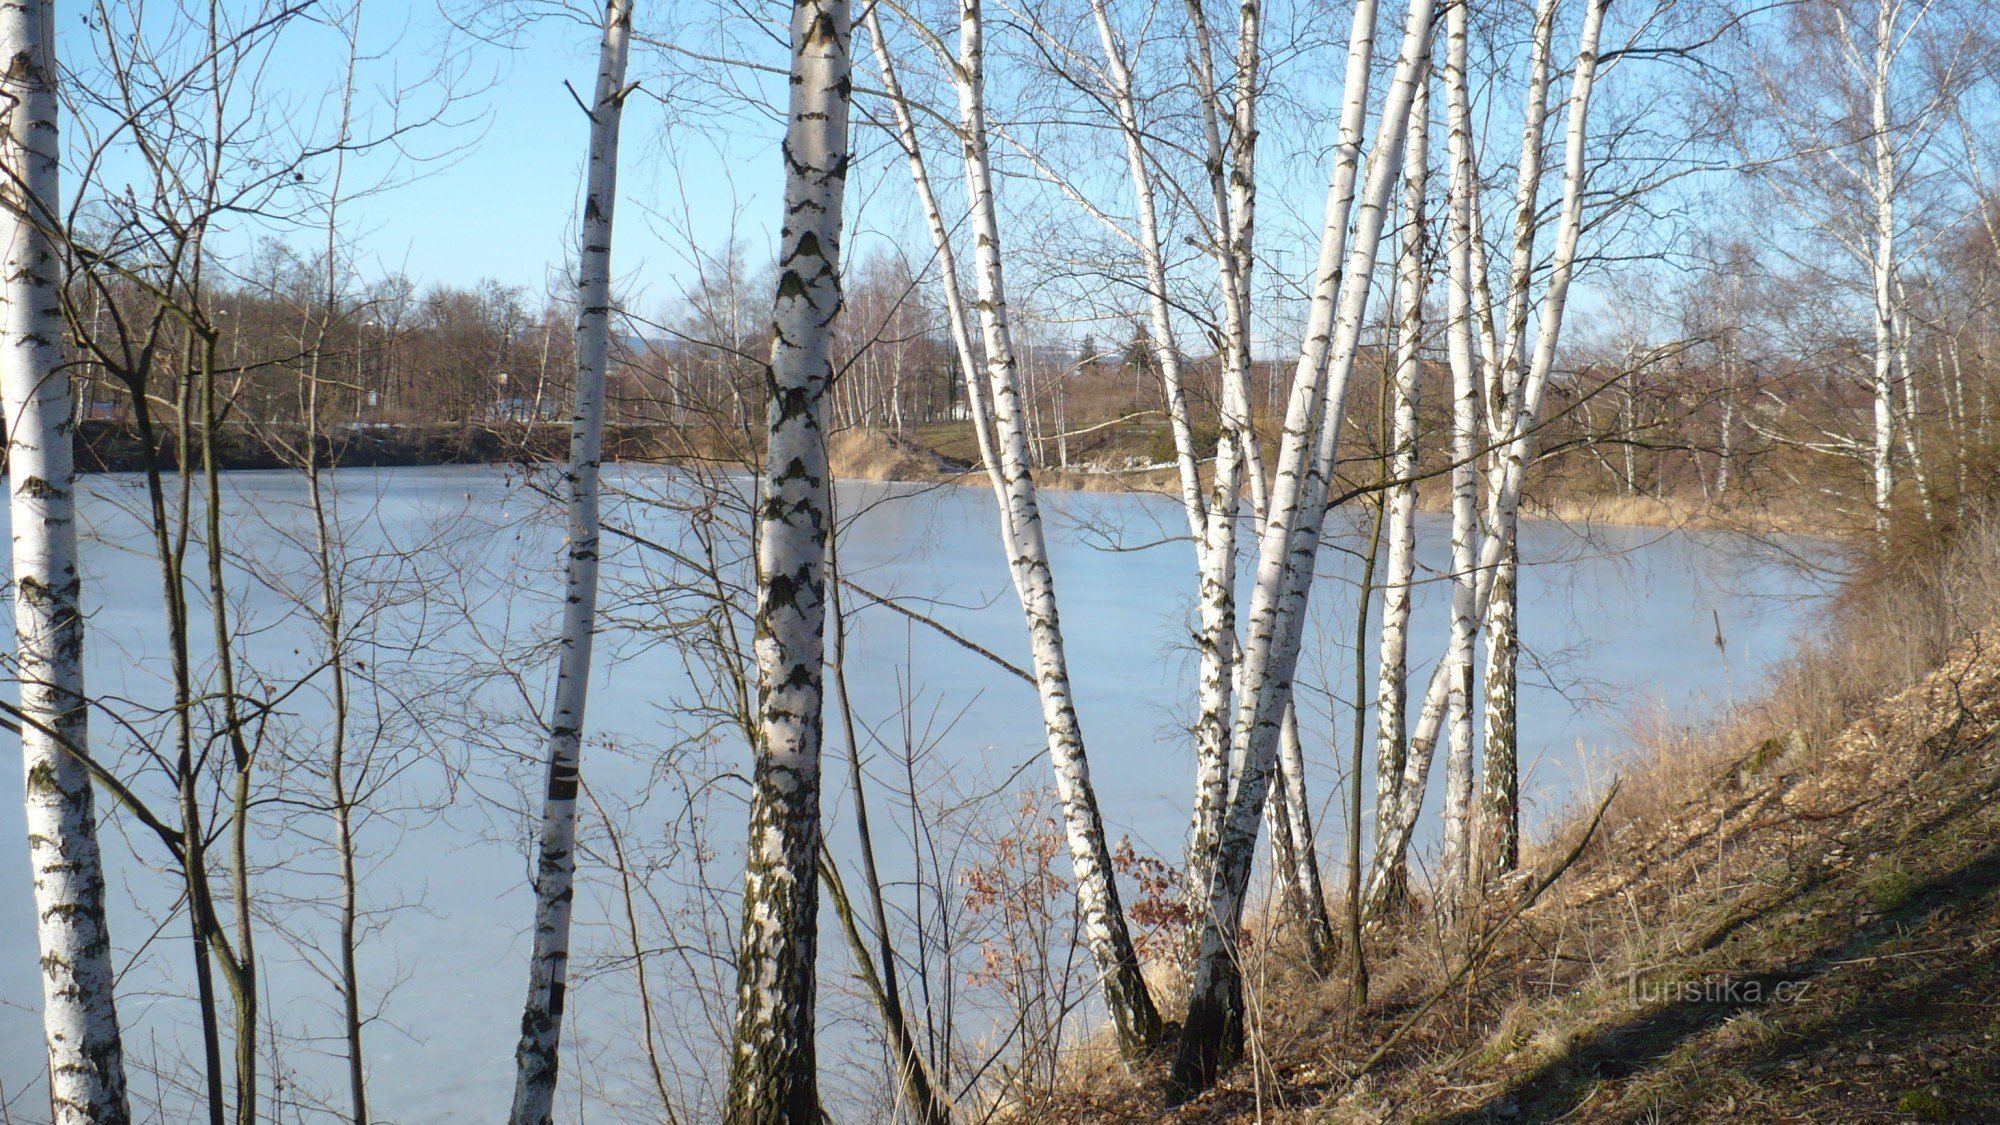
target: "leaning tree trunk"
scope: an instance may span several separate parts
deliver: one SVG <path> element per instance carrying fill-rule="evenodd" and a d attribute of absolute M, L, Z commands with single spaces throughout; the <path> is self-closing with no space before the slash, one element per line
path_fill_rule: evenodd
<path fill-rule="evenodd" d="M 548 731 L 546 782 L 535 887 L 536 909 L 528 988 L 517 1052 L 517 1076 L 510 1121 L 515 1125 L 539 1125 L 553 1121 L 574 892 L 575 843 L 581 748 L 593 645 L 600 554 L 599 487 L 611 303 L 611 254 L 619 137 L 632 16 L 630 0 L 607 0 L 590 136 L 586 193 L 581 227 L 576 338 L 577 366 L 569 464 L 565 476 L 569 514 L 568 555 L 559 664 Z"/>
<path fill-rule="evenodd" d="M 11 508 L 17 675 L 28 838 L 44 996 L 43 1014 L 52 1117 L 60 1123 L 121 1123 L 130 1120 L 114 994 L 115 972 L 106 918 L 104 873 L 96 832 L 88 749 L 76 529 L 71 388 L 61 349 L 60 261 L 55 240 L 59 161 L 53 3 L 29 0 L 0 6 L 0 51 L 11 62 L 3 81 L 11 108 L 0 131 L 0 161 L 8 173 L 0 189 L 0 239 L 4 239 L 5 272 L 0 291 L 0 389 L 3 393 Z"/>
<path fill-rule="evenodd" d="M 1284 713 L 1289 705 L 1338 442 L 1347 385 L 1353 366 L 1389 201 L 1401 172 L 1403 145 L 1415 89 L 1429 52 L 1433 0 L 1411 0 L 1396 72 L 1385 103 L 1344 265 L 1327 253 L 1345 240 L 1332 232 L 1346 226 L 1345 208 L 1329 207 L 1317 281 L 1260 552 L 1258 579 L 1244 646 L 1241 701 L 1231 756 L 1238 769 L 1232 782 L 1201 945 L 1172 1080 L 1172 1094 L 1180 1099 L 1206 1088 L 1241 1050 L 1243 1001 L 1236 941 Z M 1344 99 L 1365 101 L 1368 83 L 1351 72 Z M 1355 43 L 1373 36 L 1357 4 Z M 1356 153 L 1343 129 L 1343 152 L 1336 165 L 1350 167 Z M 1338 302 L 1319 299 L 1330 288 L 1338 291 Z"/>
<path fill-rule="evenodd" d="M 1347 239 L 1347 227 L 1359 169 L 1376 19 L 1375 0 L 1358 0 L 1353 13 L 1338 144 L 1330 183 L 1306 334 L 1287 405 L 1284 440 L 1275 491 L 1256 506 L 1264 538 L 1285 535 L 1302 505 L 1303 465 L 1317 431 L 1316 414 L 1322 394 Z M 1189 882 L 1197 958 L 1217 893 L 1214 867 L 1234 779 L 1229 773 L 1236 747 L 1228 744 L 1216 757 L 1216 766 L 1198 776 Z M 1226 204 L 1218 195 L 1217 212 L 1228 215 L 1230 246 L 1225 257 L 1234 255 L 1239 174 Z M 1239 645 L 1231 654 L 1236 685 L 1248 695 L 1254 686 L 1246 674 L 1243 651 Z M 1219 192 L 1219 144 L 1211 142 L 1211 182 Z M 1237 361 L 1247 372 L 1249 360 L 1246 316 Z M 1253 492 L 1261 488 L 1261 467 L 1245 464 Z M 1247 297 L 1247 289 L 1237 288 L 1239 302 Z M 1246 413 L 1244 424 L 1247 449 L 1249 433 Z"/>
<path fill-rule="evenodd" d="M 990 407 L 982 387 L 977 355 L 972 340 L 969 314 L 964 305 L 955 249 L 932 183 L 909 101 L 905 97 L 876 5 L 870 4 L 865 9 L 864 19 L 896 125 L 897 142 L 903 150 L 938 260 L 947 329 L 967 399 L 967 408 L 982 461 L 997 496 L 1004 492 Z M 1017 557 L 1011 525 L 1003 519 L 1001 533 L 1010 564 Z"/>
<path fill-rule="evenodd" d="M 955 70 L 960 106 L 960 129 L 975 254 L 977 304 L 993 410 L 1004 542 L 1012 536 L 1010 566 L 1027 622 L 1049 748 L 1071 856 L 1083 936 L 1098 965 L 1107 1006 L 1121 1050 L 1134 1058 L 1155 1044 L 1165 1030 L 1144 979 L 1119 898 L 1068 673 L 1055 587 L 1038 507 L 1005 292 L 997 208 L 993 190 L 984 101 L 983 20 L 979 0 L 964 0 L 961 7 L 959 58 Z"/>
<path fill-rule="evenodd" d="M 839 258 L 845 179 L 849 164 L 850 28 L 847 0 L 804 0 L 792 10 L 789 124 L 783 147 L 786 181 L 769 375 L 768 444 L 757 522 L 757 610 L 755 639 L 760 694 L 753 741 L 755 764 L 738 968 L 738 1006 L 725 1118 L 732 1125 L 814 1122 L 821 1114 L 816 1083 L 815 1020 L 822 683 L 826 609 L 825 568 L 831 513 L 822 406 L 833 377 L 834 326 L 842 301 Z"/>

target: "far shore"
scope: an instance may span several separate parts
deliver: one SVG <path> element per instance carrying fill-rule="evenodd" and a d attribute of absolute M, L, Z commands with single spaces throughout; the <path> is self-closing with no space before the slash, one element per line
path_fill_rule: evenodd
<path fill-rule="evenodd" d="M 496 422 L 475 424 L 349 423 L 334 425 L 316 439 L 318 463 L 335 467 L 408 467 L 491 464 L 544 464 L 568 457 L 568 422 Z M 1524 517 L 1573 523 L 1773 534 L 1825 534 L 1823 514 L 1783 509 L 1740 494 L 1725 499 L 1588 491 L 1556 483 L 1524 498 Z M 969 443 L 969 436 L 946 431 L 934 444 L 881 430 L 854 428 L 835 433 L 829 446 L 829 463 L 837 479 L 985 487 L 989 478 L 974 459 L 951 447 Z M 1061 467 L 1044 465 L 1035 472 L 1038 487 L 1069 492 L 1178 494 L 1179 478 L 1173 463 L 1148 460 L 1130 440 L 1091 451 L 1097 456 Z M 749 464 L 742 452 L 725 449 L 727 441 L 743 435 L 655 424 L 606 426 L 604 460 L 609 463 Z M 233 425 L 217 433 L 216 454 L 218 465 L 229 470 L 281 470 L 301 466 L 307 445 L 298 427 Z M 84 472 L 137 472 L 146 468 L 145 444 L 130 425 L 115 420 L 86 420 L 78 425 L 78 469 Z M 1433 512 L 1448 511 L 1449 496 L 1439 479 L 1419 484 L 1418 509 Z M 158 462 L 164 469 L 174 467 L 173 443 L 162 440 Z"/>

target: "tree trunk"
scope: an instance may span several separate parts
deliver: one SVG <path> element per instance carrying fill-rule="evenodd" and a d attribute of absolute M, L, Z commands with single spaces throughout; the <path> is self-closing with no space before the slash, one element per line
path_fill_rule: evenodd
<path fill-rule="evenodd" d="M 1590 0 L 1586 8 L 1567 111 L 1563 192 L 1548 281 L 1532 353 L 1520 377 L 1514 380 L 1503 408 L 1509 421 L 1507 442 L 1496 453 L 1499 469 L 1488 478 L 1495 491 L 1488 501 L 1497 527 L 1517 511 L 1542 402 L 1558 345 L 1583 222 L 1589 106 L 1598 70 L 1598 47 L 1607 0 Z M 1402 862 L 1420 809 L 1421 783 L 1411 784 L 1411 773 L 1419 768 L 1427 772 L 1451 687 L 1449 665 L 1442 661 L 1431 679 L 1411 740 L 1404 792 L 1419 797 L 1402 803 L 1390 834 L 1378 841 L 1370 878 L 1370 909 L 1378 909 Z M 1501 565 L 1505 539 L 1492 535 L 1480 547 L 1474 619 L 1484 620 L 1491 605 L 1493 576 Z M 1477 234 L 1476 211 L 1469 228 Z"/>
<path fill-rule="evenodd" d="M 1473 196 L 1478 190 L 1467 77 L 1467 13 L 1459 6 L 1448 15 L 1447 67 L 1450 125 L 1449 148 L 1453 171 L 1448 204 L 1451 218 L 1447 343 L 1453 382 L 1451 568 L 1452 597 L 1448 646 L 1440 665 L 1448 685 L 1444 711 L 1448 739 L 1443 844 L 1434 888 L 1437 906 L 1447 914 L 1453 912 L 1467 885 L 1472 809 L 1474 660 L 1479 542 L 1476 457 L 1480 442 L 1481 383 L 1473 347 L 1474 288 L 1472 242 L 1481 235 L 1474 226 Z M 1422 807 L 1425 786 L 1424 773 L 1404 781 L 1398 812 L 1399 819 Z"/>
<path fill-rule="evenodd" d="M 574 892 L 575 842 L 581 750 L 590 673 L 600 557 L 599 490 L 611 306 L 611 245 L 616 201 L 618 148 L 632 16 L 630 0 L 607 0 L 590 134 L 586 194 L 581 226 L 578 285 L 577 362 L 569 464 L 565 475 L 569 523 L 563 623 L 556 684 L 548 731 L 546 779 L 535 886 L 536 908 L 528 987 L 516 1055 L 517 1071 L 511 1125 L 539 1125 L 553 1121 Z"/>
<path fill-rule="evenodd" d="M 963 0 L 957 78 L 968 203 L 973 230 L 977 303 L 995 424 L 1001 513 L 1011 531 L 1012 571 L 1029 630 L 1036 677 L 1073 868 L 1083 936 L 1098 965 L 1104 994 L 1122 1052 L 1135 1058 L 1156 1043 L 1164 1029 L 1145 982 L 1118 895 L 1069 679 L 1055 588 L 1037 502 L 1006 297 L 984 103 L 983 22 L 979 0 Z"/>
<path fill-rule="evenodd" d="M 116 975 L 106 917 L 105 880 L 97 837 L 91 775 L 75 750 L 88 754 L 87 706 L 83 668 L 84 624 L 79 602 L 71 387 L 62 354 L 63 327 L 59 294 L 61 263 L 50 230 L 59 224 L 56 68 L 52 2 L 28 0 L 0 7 L 0 52 L 12 62 L 3 81 L 13 108 L 0 132 L 0 159 L 8 173 L 0 192 L 5 264 L 0 301 L 0 369 L 10 488 L 16 653 L 27 828 L 44 999 L 43 1018 L 53 1120 L 60 1123 L 122 1123 L 130 1120 L 114 991 Z"/>
<path fill-rule="evenodd" d="M 1874 315 L 1872 480 L 1873 484 L 1874 527 L 1878 542 L 1886 543 L 1894 490 L 1893 446 L 1896 414 L 1893 369 L 1894 337 L 1893 281 L 1896 272 L 1894 199 L 1897 173 L 1892 138 L 1889 131 L 1888 87 L 1895 48 L 1893 5 L 1886 0 L 1878 5 L 1873 72 L 1870 83 L 1871 117 L 1874 181 L 1870 186 L 1875 208 L 1871 266 Z"/>
<path fill-rule="evenodd" d="M 1248 379 L 1251 366 L 1249 293 L 1254 235 L 1254 182 L 1256 78 L 1260 52 L 1261 13 L 1257 0 L 1244 0 L 1239 9 L 1238 60 L 1230 146 L 1225 154 L 1220 125 L 1222 109 L 1215 81 L 1206 15 L 1198 0 L 1189 0 L 1187 9 L 1195 40 L 1194 75 L 1201 103 L 1218 273 L 1223 302 L 1222 393 L 1215 466 L 1210 484 L 1204 550 L 1197 551 L 1201 569 L 1198 697 L 1195 730 L 1196 783 L 1187 850 L 1185 887 L 1191 918 L 1187 946 L 1192 957 L 1211 886 L 1214 855 L 1227 796 L 1231 709 L 1236 654 L 1236 570 L 1240 499 L 1246 473 L 1255 497 L 1264 491 L 1262 460 L 1251 418 Z"/>
<path fill-rule="evenodd" d="M 1374 12 L 1365 1 L 1356 7 L 1341 143 L 1323 238 L 1319 269 L 1260 553 L 1258 580 L 1243 652 L 1242 691 L 1231 751 L 1238 772 L 1232 780 L 1202 941 L 1170 1089 L 1181 1099 L 1208 1087 L 1222 1067 L 1240 1053 L 1243 1033 L 1241 979 L 1236 940 L 1284 711 L 1289 705 L 1342 417 L 1389 199 L 1401 172 L 1403 142 L 1413 99 L 1429 50 L 1433 0 L 1412 0 L 1394 80 L 1385 103 L 1351 246 L 1344 256 L 1347 208 L 1359 155 L 1359 131 L 1345 128 L 1355 101 L 1365 106 Z"/>
<path fill-rule="evenodd" d="M 1404 226 L 1398 270 L 1399 297 L 1388 472 L 1393 484 L 1384 500 L 1387 543 L 1378 669 L 1376 762 L 1376 837 L 1384 835 L 1385 817 L 1396 804 L 1407 752 L 1407 690 L 1408 632 L 1415 567 L 1418 446 L 1423 298 L 1428 285 L 1423 263 L 1429 154 L 1429 80 L 1418 89 L 1411 111 L 1410 138 L 1404 155 Z"/>
<path fill-rule="evenodd" d="M 821 1113 L 816 1082 L 815 1021 L 822 684 L 826 608 L 825 567 L 831 516 L 822 404 L 833 376 L 834 325 L 841 305 L 840 256 L 845 179 L 849 164 L 850 28 L 847 0 L 804 0 L 792 9 L 789 120 L 783 149 L 786 183 L 769 373 L 768 442 L 757 521 L 757 609 L 755 643 L 760 688 L 754 741 L 753 791 L 738 968 L 738 1007 L 725 1119 L 733 1125 L 814 1122 Z"/>

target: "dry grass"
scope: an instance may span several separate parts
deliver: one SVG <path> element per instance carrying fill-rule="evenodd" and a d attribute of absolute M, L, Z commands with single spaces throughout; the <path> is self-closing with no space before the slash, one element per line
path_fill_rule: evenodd
<path fill-rule="evenodd" d="M 854 428 L 834 433 L 828 444 L 829 465 L 837 479 L 881 481 L 933 481 L 942 479 L 946 468 L 935 454 L 903 441 L 884 431 Z"/>
<path fill-rule="evenodd" d="M 2000 920 L 2000 598 L 2000 521 L 1974 516 L 1956 528 L 1898 528 L 1887 546 L 1856 553 L 1853 579 L 1818 641 L 1799 652 L 1762 697 L 1698 727 L 1656 725 L 1632 751 L 1619 792 L 1576 866 L 1502 934 L 1493 954 L 1420 1020 L 1371 1074 L 1355 1070 L 1460 967 L 1464 935 L 1440 933 L 1417 912 L 1370 937 L 1375 986 L 1368 1012 L 1351 1011 L 1345 980 L 1317 980 L 1275 940 L 1249 985 L 1255 1025 L 1249 1057 L 1207 1096 L 1173 1113 L 1163 1109 L 1160 1066 L 1129 1074 L 1098 1065 L 1049 1104 L 1027 1107 L 1023 1121 L 1721 1120 L 2000 1120 L 2000 967 L 1991 936 Z M 1574 820 L 1529 852 L 1524 864 L 1545 869 L 1581 835 Z M 1519 887 L 1497 891 L 1466 927 L 1497 925 Z M 1745 989 L 1805 988 L 1796 1002 L 1744 1001 Z"/>

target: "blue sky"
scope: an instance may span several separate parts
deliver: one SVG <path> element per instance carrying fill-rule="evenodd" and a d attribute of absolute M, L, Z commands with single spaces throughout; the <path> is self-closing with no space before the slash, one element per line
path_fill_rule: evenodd
<path fill-rule="evenodd" d="M 363 0 L 360 131 L 366 133 L 395 113 L 427 115 L 439 95 L 416 82 L 446 58 L 457 72 L 450 127 L 431 127 L 411 138 L 412 151 L 448 158 L 402 162 L 408 182 L 345 205 L 340 224 L 365 278 L 404 273 L 421 287 L 437 283 L 468 286 L 489 278 L 528 289 L 531 301 L 565 290 L 587 133 L 585 115 L 565 83 L 587 99 L 594 82 L 598 28 L 579 18 L 542 18 L 501 44 L 473 40 L 452 28 L 434 0 Z M 778 212 L 780 119 L 768 109 L 783 79 L 741 68 L 706 66 L 642 42 L 633 49 L 632 76 L 643 84 L 626 111 L 614 264 L 621 298 L 640 315 L 671 313 L 699 258 L 738 242 L 753 273 L 767 261 Z M 1271 297 L 1269 339 L 1281 350 L 1296 317 L 1278 296 L 1297 284 L 1316 245 L 1325 174 L 1324 109 L 1337 95 L 1322 44 L 1274 64 L 1274 81 L 1303 107 L 1267 121 L 1261 170 L 1260 233 Z M 1082 319 L 1110 314 L 1075 300 L 1053 228 L 1078 219 L 1060 195 L 1015 174 L 1000 184 L 1010 246 L 1010 295 L 1018 308 L 1040 304 L 1057 331 L 1089 331 Z M 900 246 L 927 260 L 930 242 L 916 213 L 903 164 L 882 133 L 856 120 L 857 163 L 849 181 L 848 259 L 852 262 Z M 330 124 L 345 57 L 344 40 L 330 28 L 299 21 L 286 30 L 261 78 L 260 109 L 306 133 Z M 642 4 L 639 32 L 657 32 L 699 49 L 782 66 L 786 52 L 769 27 L 758 27 L 699 0 Z M 1123 160 L 1095 144 L 1066 154 L 1115 210 L 1124 206 Z M 933 175 L 949 208 L 961 197 L 954 163 L 933 138 Z M 65 57 L 87 62 L 89 28 L 67 23 L 58 29 Z M 380 177 L 392 163 L 380 154 L 355 162 L 351 184 Z M 309 252 L 323 237 L 314 231 L 292 231 L 285 240 Z M 324 0 L 312 10 L 337 19 L 353 0 Z M 246 248 L 249 230 L 239 228 L 223 241 L 227 249 Z M 161 38 L 185 30 L 169 23 L 148 32 Z M 1577 296 L 1583 309 L 1595 304 L 1587 281 Z M 870 75 L 873 59 L 864 52 L 857 64 Z M 464 9 L 476 0 L 441 0 Z M 570 0 L 587 11 L 595 0 Z"/>
<path fill-rule="evenodd" d="M 421 285 L 437 282 L 468 285 L 488 277 L 543 293 L 571 255 L 587 137 L 585 115 L 564 82 L 588 99 L 596 76 L 597 30 L 572 19 L 543 19 L 521 32 L 513 49 L 456 35 L 432 3 L 405 6 L 374 0 L 363 8 L 363 38 L 362 110 L 387 120 L 391 90 L 430 70 L 448 50 L 462 71 L 449 126 L 432 126 L 412 139 L 415 151 L 442 158 L 396 164 L 407 181 L 346 206 L 341 227 L 358 245 L 364 274 L 405 273 Z M 749 187 L 764 162 L 776 162 L 776 125 L 742 120 L 726 131 L 691 130 L 693 148 L 669 148 L 656 57 L 644 47 L 635 49 L 631 74 L 643 83 L 624 115 L 619 217 L 614 254 L 621 290 L 636 295 L 639 310 L 654 311 L 666 303 L 689 274 L 689 245 L 720 245 L 735 219 L 739 236 L 754 247 L 768 242 L 763 213 L 772 208 Z M 344 59 L 339 38 L 322 28 L 300 28 L 278 44 L 267 84 L 273 90 L 316 91 L 334 88 Z M 354 183 L 379 176 L 391 166 L 386 153 L 358 163 Z M 405 112 L 422 112 L 426 92 L 405 102 Z M 302 246 L 318 236 L 294 235 L 287 240 Z"/>

